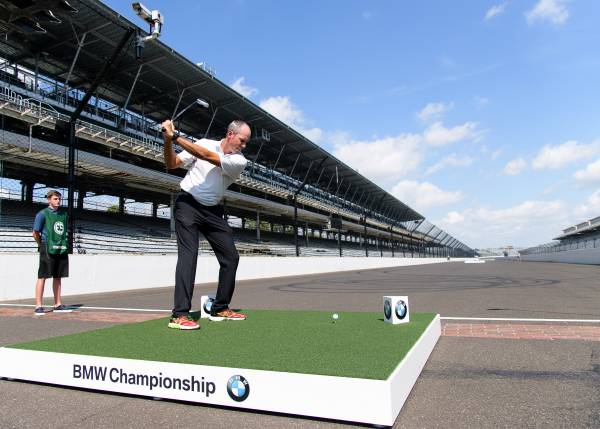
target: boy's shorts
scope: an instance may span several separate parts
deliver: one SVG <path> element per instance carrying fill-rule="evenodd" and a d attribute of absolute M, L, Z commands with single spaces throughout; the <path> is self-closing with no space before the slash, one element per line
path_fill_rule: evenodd
<path fill-rule="evenodd" d="M 39 252 L 40 255 L 39 260 L 38 278 L 63 278 L 68 277 L 69 265 L 68 258 L 68 254 L 58 255 L 48 255 L 45 243 L 41 244 Z"/>

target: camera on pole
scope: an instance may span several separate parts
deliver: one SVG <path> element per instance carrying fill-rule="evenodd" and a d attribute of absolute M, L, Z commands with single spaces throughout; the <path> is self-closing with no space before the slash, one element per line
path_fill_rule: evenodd
<path fill-rule="evenodd" d="M 157 10 L 150 10 L 141 3 L 137 2 L 132 3 L 132 7 L 138 16 L 150 25 L 149 36 L 142 36 L 141 31 L 137 31 L 136 41 L 135 46 L 136 58 L 141 60 L 144 46 L 147 41 L 155 40 L 160 36 L 164 19 L 161 13 Z"/>

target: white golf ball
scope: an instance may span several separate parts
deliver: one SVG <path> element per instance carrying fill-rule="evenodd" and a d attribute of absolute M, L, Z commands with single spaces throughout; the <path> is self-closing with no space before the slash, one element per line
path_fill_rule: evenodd
<path fill-rule="evenodd" d="M 334 313 L 332 316 L 333 320 L 338 320 L 339 317 L 337 313 Z"/>

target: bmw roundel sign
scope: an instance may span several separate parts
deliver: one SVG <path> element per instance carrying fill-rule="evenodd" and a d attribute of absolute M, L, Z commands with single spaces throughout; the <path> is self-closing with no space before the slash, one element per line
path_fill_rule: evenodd
<path fill-rule="evenodd" d="M 393 324 L 405 324 L 410 322 L 409 317 L 409 305 L 407 296 L 384 296 L 383 299 L 384 321 Z"/>
<path fill-rule="evenodd" d="M 212 305 L 214 301 L 214 299 L 213 298 L 209 298 L 204 301 L 203 308 L 206 313 L 210 314 Z"/>
<path fill-rule="evenodd" d="M 389 300 L 385 300 L 384 303 L 384 315 L 386 320 L 389 320 L 392 316 L 392 311 L 391 304 Z"/>
<path fill-rule="evenodd" d="M 249 395 L 250 391 L 250 386 L 247 380 L 243 376 L 239 375 L 235 375 L 230 377 L 227 383 L 227 391 L 231 399 L 237 402 L 241 402 L 247 399 Z"/>
<path fill-rule="evenodd" d="M 405 318 L 408 312 L 408 305 L 402 300 L 398 300 L 395 306 L 395 311 L 396 317 L 401 320 Z"/>

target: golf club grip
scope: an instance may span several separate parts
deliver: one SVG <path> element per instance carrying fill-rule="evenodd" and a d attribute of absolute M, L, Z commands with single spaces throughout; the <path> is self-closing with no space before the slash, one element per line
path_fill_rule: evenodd
<path fill-rule="evenodd" d="M 183 112 L 184 111 L 180 112 L 171 119 L 171 122 L 174 122 Z M 167 130 L 163 127 L 161 127 L 161 132 L 165 133 L 164 132 Z"/>

